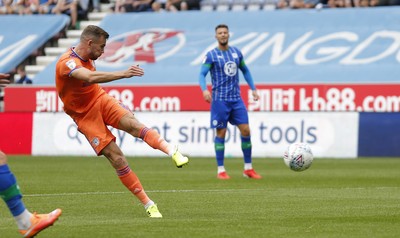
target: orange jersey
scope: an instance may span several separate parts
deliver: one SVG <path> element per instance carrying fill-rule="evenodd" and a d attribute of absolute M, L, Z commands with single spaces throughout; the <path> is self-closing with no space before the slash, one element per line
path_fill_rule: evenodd
<path fill-rule="evenodd" d="M 92 71 L 96 71 L 95 65 L 93 60 L 86 61 L 82 59 L 74 52 L 73 48 L 71 48 L 60 57 L 56 65 L 56 88 L 60 98 L 64 105 L 64 110 L 67 114 L 72 115 L 83 113 L 87 112 L 94 104 L 96 99 L 106 92 L 97 84 L 92 84 L 72 77 L 71 75 L 73 71 L 83 67 Z"/>

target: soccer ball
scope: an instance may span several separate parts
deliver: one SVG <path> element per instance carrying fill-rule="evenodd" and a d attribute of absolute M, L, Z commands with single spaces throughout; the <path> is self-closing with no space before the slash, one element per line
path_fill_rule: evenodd
<path fill-rule="evenodd" d="M 296 171 L 303 171 L 309 168 L 311 165 L 313 161 L 313 155 L 310 146 L 306 143 L 292 143 L 294 144 L 290 144 L 284 154 L 284 161 L 285 163 L 291 170 Z"/>

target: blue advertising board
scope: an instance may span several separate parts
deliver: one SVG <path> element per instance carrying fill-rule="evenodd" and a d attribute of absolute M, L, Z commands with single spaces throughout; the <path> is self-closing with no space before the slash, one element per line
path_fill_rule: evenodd
<path fill-rule="evenodd" d="M 2 15 L 0 18 L 0 72 L 10 72 L 14 69 L 30 55 L 69 24 L 69 17 L 65 15 L 25 15 L 21 16 L 17 15 Z"/>
<path fill-rule="evenodd" d="M 376 157 L 380 156 L 387 157 L 400 157 L 400 113 L 360 113 L 359 122 L 358 156 L 362 157 L 365 156 L 370 157 L 374 156 Z"/>
<path fill-rule="evenodd" d="M 230 44 L 239 47 L 243 52 L 246 62 L 250 68 L 256 83 L 364 83 L 375 82 L 388 83 L 399 82 L 400 68 L 400 26 L 394 19 L 398 18 L 399 7 L 381 7 L 375 8 L 324 9 L 320 11 L 312 9 L 263 12 L 265 11 L 247 12 L 209 12 L 193 11 L 174 14 L 135 13 L 119 14 L 108 14 L 99 25 L 111 34 L 104 54 L 97 62 L 98 70 L 122 70 L 133 64 L 140 64 L 145 70 L 145 77 L 138 79 L 126 79 L 112 83 L 119 84 L 197 84 L 200 65 L 206 52 L 216 46 L 214 27 L 222 23 L 229 25 L 231 34 Z M 54 63 L 34 80 L 40 84 L 54 84 Z"/>

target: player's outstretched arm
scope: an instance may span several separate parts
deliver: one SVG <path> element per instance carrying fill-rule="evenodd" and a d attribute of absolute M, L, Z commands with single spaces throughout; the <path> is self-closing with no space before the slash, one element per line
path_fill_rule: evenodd
<path fill-rule="evenodd" d="M 144 75 L 144 70 L 137 65 L 132 65 L 134 66 L 130 66 L 127 70 L 121 71 L 108 72 L 102 71 L 92 71 L 87 69 L 83 67 L 75 70 L 72 73 L 72 77 L 91 83 L 104 83 L 113 81 L 125 78 L 130 78 L 136 76 L 136 77 L 140 77 Z"/>

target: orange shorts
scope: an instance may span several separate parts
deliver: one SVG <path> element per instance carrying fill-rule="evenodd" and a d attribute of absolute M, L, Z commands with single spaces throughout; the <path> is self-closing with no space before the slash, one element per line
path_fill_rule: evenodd
<path fill-rule="evenodd" d="M 128 113 L 133 113 L 120 102 L 113 97 L 107 94 L 103 94 L 103 95 L 99 97 L 92 107 L 85 113 L 77 115 L 71 115 L 72 119 L 74 120 L 78 127 L 78 131 L 80 131 L 87 139 L 97 155 L 101 155 L 101 151 L 113 140 L 115 143 L 116 138 L 111 132 L 108 128 L 107 125 L 117 128 L 121 118 Z"/>

